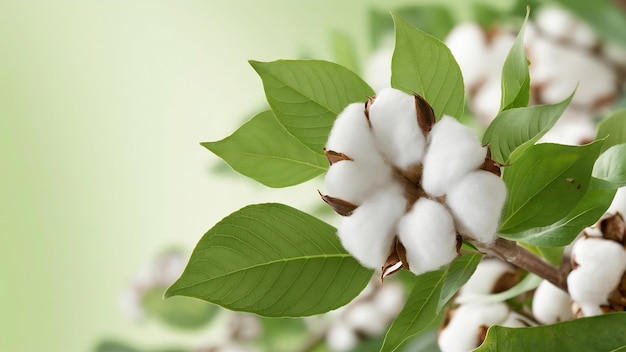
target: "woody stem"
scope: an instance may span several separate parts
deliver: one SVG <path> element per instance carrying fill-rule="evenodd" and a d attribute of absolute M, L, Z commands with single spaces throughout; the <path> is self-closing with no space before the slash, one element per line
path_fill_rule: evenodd
<path fill-rule="evenodd" d="M 518 246 L 516 242 L 499 238 L 493 244 L 473 243 L 480 251 L 489 256 L 493 256 L 508 262 L 518 267 L 528 271 L 542 278 L 547 280 L 557 287 L 567 292 L 567 284 L 566 275 L 559 269 L 521 246 Z"/>

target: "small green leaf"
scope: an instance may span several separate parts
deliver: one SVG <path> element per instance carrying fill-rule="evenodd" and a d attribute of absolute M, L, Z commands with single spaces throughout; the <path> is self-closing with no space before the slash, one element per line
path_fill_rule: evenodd
<path fill-rule="evenodd" d="M 603 152 L 615 145 L 626 143 L 626 109 L 615 112 L 601 121 L 598 125 L 598 129 L 596 139 L 605 139 L 602 151 Z"/>
<path fill-rule="evenodd" d="M 292 135 L 315 151 L 321 151 L 326 142 L 329 132 L 336 117 L 348 104 L 356 102 L 365 102 L 368 96 L 374 95 L 373 90 L 359 77 L 355 73 L 340 65 L 326 61 L 316 60 L 279 60 L 271 62 L 260 62 L 251 60 L 250 63 L 262 79 L 267 100 L 278 120 Z"/>
<path fill-rule="evenodd" d="M 205 147 L 223 159 L 234 169 L 238 172 L 270 187 L 284 187 L 294 185 L 308 180 L 325 172 L 328 167 L 328 162 L 321 152 L 315 152 L 286 131 L 270 111 L 265 111 L 253 117 L 230 136 L 220 141 L 200 143 Z"/>
<path fill-rule="evenodd" d="M 508 234 L 520 232 L 533 228 L 550 225 L 566 216 L 578 203 L 583 197 L 587 191 L 591 177 L 592 168 L 602 145 L 602 140 L 583 146 L 568 146 L 548 143 L 535 145 L 528 148 L 511 166 L 504 169 L 503 179 L 508 188 L 508 197 L 502 213 L 502 221 L 499 232 Z"/>
<path fill-rule="evenodd" d="M 474 303 L 481 303 L 502 302 L 518 296 L 524 293 L 534 289 L 540 284 L 543 279 L 533 274 L 530 273 L 514 286 L 506 291 L 495 294 L 477 295 L 468 295 L 463 297 L 463 301 L 459 303 L 469 302 Z"/>
<path fill-rule="evenodd" d="M 181 295 L 199 298 L 235 311 L 246 311 L 265 316 L 280 317 L 304 316 L 323 313 L 347 304 L 364 288 L 372 275 L 372 271 L 364 268 L 342 248 L 333 227 L 307 214 L 282 204 L 269 203 L 248 206 L 226 217 L 204 235 L 194 250 L 187 266 L 181 277 L 167 290 L 166 297 Z"/>
<path fill-rule="evenodd" d="M 503 234 L 502 237 L 512 240 L 519 241 L 542 247 L 559 247 L 569 245 L 583 229 L 594 224 L 605 212 L 609 207 L 616 193 L 616 188 L 597 187 L 598 181 L 592 179 L 589 189 L 573 210 L 562 219 L 551 225 L 532 229 L 518 233 L 512 234 Z"/>
<path fill-rule="evenodd" d="M 350 36 L 343 32 L 336 31 L 332 33 L 331 38 L 332 49 L 335 62 L 355 72 L 360 72 L 358 56 L 354 40 Z"/>
<path fill-rule="evenodd" d="M 172 326 L 183 329 L 196 329 L 205 326 L 214 316 L 218 310 L 216 306 L 206 302 L 186 297 L 173 297 L 167 300 L 163 300 L 163 294 L 165 290 L 161 288 L 155 288 L 145 294 L 142 300 L 142 306 L 147 313 Z"/>
<path fill-rule="evenodd" d="M 464 104 L 464 88 L 462 76 L 459 66 L 446 45 L 434 37 L 414 27 L 401 17 L 393 15 L 396 31 L 396 41 L 392 61 L 392 74 L 391 83 L 392 87 L 406 91 L 418 93 L 428 101 L 433 108 L 437 119 L 444 114 L 459 118 L 463 112 Z"/>
<path fill-rule="evenodd" d="M 404 342 L 426 329 L 446 303 L 469 278 L 480 260 L 481 255 L 468 254 L 458 257 L 448 266 L 439 270 L 423 274 L 416 277 L 414 287 L 407 300 L 404 307 L 386 334 L 381 351 L 396 351 Z"/>
<path fill-rule="evenodd" d="M 493 160 L 506 165 L 513 158 L 511 154 L 515 151 L 515 155 L 520 155 L 528 148 L 535 143 L 552 128 L 569 104 L 574 94 L 573 92 L 568 98 L 561 102 L 553 105 L 544 105 L 509 109 L 501 112 L 496 117 L 488 127 L 483 137 L 483 144 L 489 144 Z"/>
<path fill-rule="evenodd" d="M 527 107 L 530 95 L 530 76 L 528 66 L 528 62 L 525 51 L 524 42 L 524 38 L 525 26 L 528 19 L 529 11 L 527 11 L 526 16 L 515 41 L 507 56 L 502 69 L 502 89 L 500 111 L 504 111 L 512 108 Z"/>
<path fill-rule="evenodd" d="M 594 166 L 593 172 L 593 176 L 606 181 L 612 184 L 617 188 L 626 186 L 626 144 L 619 144 L 611 147 L 600 155 Z"/>
<path fill-rule="evenodd" d="M 494 325 L 489 329 L 485 340 L 481 346 L 473 351 L 475 352 L 526 351 L 609 351 L 626 346 L 626 336 L 623 332 L 623 328 L 626 324 L 626 312 L 607 314 L 586 318 L 581 318 L 551 325 L 523 328 L 507 328 Z"/>

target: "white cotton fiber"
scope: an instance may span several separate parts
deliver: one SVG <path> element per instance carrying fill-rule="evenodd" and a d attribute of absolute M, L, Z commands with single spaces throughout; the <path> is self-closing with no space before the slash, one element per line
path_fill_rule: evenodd
<path fill-rule="evenodd" d="M 339 237 L 344 248 L 366 267 L 374 269 L 381 269 L 389 254 L 395 235 L 397 222 L 404 213 L 406 208 L 406 200 L 403 195 L 403 190 L 399 186 L 391 184 L 374 194 L 359 206 L 350 216 L 342 218 L 338 230 Z"/>
<path fill-rule="evenodd" d="M 347 106 L 338 116 L 333 125 L 325 148 L 335 152 L 342 153 L 359 162 L 376 166 L 381 165 L 384 161 L 377 149 L 365 113 L 365 107 L 364 103 L 354 103 Z"/>
<path fill-rule="evenodd" d="M 546 325 L 573 319 L 573 315 L 571 307 L 571 298 L 568 293 L 555 286 L 546 280 L 543 280 L 537 288 L 533 297 L 532 306 L 532 311 L 535 318 L 538 322 Z"/>
<path fill-rule="evenodd" d="M 444 206 L 435 201 L 425 198 L 420 198 L 414 205 L 410 212 L 403 216 L 398 225 L 398 238 L 405 248 L 410 270 L 417 275 L 429 271 L 435 270 L 449 263 L 457 256 L 456 249 L 456 233 L 452 217 Z"/>
<path fill-rule="evenodd" d="M 446 201 L 454 216 L 460 232 L 469 236 L 483 243 L 492 243 L 497 237 L 497 231 L 500 214 L 506 197 L 506 188 L 501 178 L 489 172 L 481 170 L 477 170 L 470 173 L 454 186 L 447 195 Z"/>
<path fill-rule="evenodd" d="M 479 343 L 479 329 L 483 326 L 487 327 L 504 322 L 509 314 L 509 308 L 503 303 L 480 304 L 476 303 L 470 303 L 459 306 L 446 327 L 440 333 L 438 339 L 438 345 L 442 352 L 465 352 L 470 351 L 477 347 Z"/>
<path fill-rule="evenodd" d="M 326 193 L 333 197 L 342 199 L 357 205 L 362 204 L 365 200 L 382 187 L 392 182 L 391 166 L 385 164 L 375 167 L 356 161 L 344 160 L 331 165 L 325 177 L 325 185 Z"/>
<path fill-rule="evenodd" d="M 432 196 L 440 196 L 444 194 L 457 182 L 464 176 L 483 165 L 486 155 L 486 148 L 481 145 L 472 129 L 462 124 L 452 117 L 445 116 L 435 124 L 429 136 L 429 142 L 423 165 L 424 167 L 422 185 L 425 191 Z"/>
<path fill-rule="evenodd" d="M 486 38 L 486 34 L 479 24 L 474 22 L 466 22 L 458 25 L 453 28 L 445 39 L 445 43 L 449 47 L 461 70 L 465 86 L 469 89 L 480 82 L 487 73 L 488 67 L 486 64 L 488 53 Z"/>
<path fill-rule="evenodd" d="M 493 293 L 493 289 L 500 278 L 507 273 L 514 273 L 515 269 L 507 263 L 497 259 L 491 258 L 484 258 L 478 265 L 475 271 L 468 281 L 462 286 L 456 299 L 457 303 L 465 302 L 464 298 L 467 297 L 468 299 L 472 296 L 479 295 L 487 295 Z"/>
<path fill-rule="evenodd" d="M 388 162 L 401 169 L 405 169 L 418 163 L 422 160 L 425 146 L 425 137 L 418 124 L 418 120 L 414 97 L 399 90 L 391 88 L 385 88 L 379 92 L 369 110 L 369 115 L 375 140 L 379 149 Z"/>
<path fill-rule="evenodd" d="M 553 39 L 560 40 L 564 39 L 569 36 L 576 23 L 576 19 L 568 12 L 556 6 L 546 6 L 539 11 L 536 17 L 536 23 L 540 30 Z"/>

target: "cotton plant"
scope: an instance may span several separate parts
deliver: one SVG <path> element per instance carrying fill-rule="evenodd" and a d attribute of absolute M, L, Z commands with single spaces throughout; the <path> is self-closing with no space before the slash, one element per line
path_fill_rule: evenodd
<path fill-rule="evenodd" d="M 595 238 L 581 236 L 568 255 L 561 249 L 571 244 L 585 229 L 598 221 L 610 206 L 618 188 L 626 186 L 626 114 L 620 110 L 603 119 L 592 141 L 579 146 L 537 142 L 553 127 L 579 93 L 573 88 L 559 101 L 532 106 L 529 65 L 523 32 L 514 37 L 502 66 L 490 68 L 501 71 L 496 116 L 485 130 L 478 132 L 461 123 L 468 81 L 447 45 L 394 15 L 395 47 L 391 59 L 391 86 L 374 90 L 354 72 L 338 64 L 320 60 L 249 61 L 262 80 L 269 107 L 221 141 L 201 143 L 238 172 L 269 187 L 287 187 L 323 176 L 307 196 L 335 210 L 337 227 L 287 205 L 275 203 L 251 204 L 225 217 L 200 239 L 179 279 L 167 291 L 164 296 L 189 296 L 214 303 L 230 310 L 250 312 L 265 317 L 308 317 L 330 312 L 341 318 L 316 341 L 337 350 L 358 349 L 363 338 L 387 329 L 384 338 L 378 341 L 380 351 L 395 351 L 429 333 L 448 311 L 454 310 L 437 339 L 442 350 L 571 350 L 576 349 L 613 350 L 626 344 L 623 334 L 605 334 L 626 323 L 626 313 L 619 312 L 621 281 L 615 279 L 620 272 L 622 259 L 617 242 L 587 245 Z M 393 284 L 399 275 L 411 288 L 401 308 L 383 314 L 372 304 L 360 305 L 373 279 L 380 289 Z M 568 315 L 537 298 L 533 303 L 532 295 L 570 297 L 584 312 Z M 595 279 L 602 281 L 602 292 L 577 292 Z M 589 276 L 603 266 L 601 259 L 614 268 L 604 275 Z M 563 338 L 561 332 L 573 329 L 582 332 Z M 603 314 L 608 303 L 616 313 Z M 293 350 L 311 350 L 306 346 L 295 346 Z M 523 302 L 512 300 L 516 297 L 527 297 Z M 571 254 L 573 266 L 565 259 Z"/>

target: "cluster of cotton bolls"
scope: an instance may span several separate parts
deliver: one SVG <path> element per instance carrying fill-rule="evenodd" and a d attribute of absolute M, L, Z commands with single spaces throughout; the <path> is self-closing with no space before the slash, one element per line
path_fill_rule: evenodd
<path fill-rule="evenodd" d="M 364 339 L 378 336 L 385 332 L 392 320 L 396 318 L 405 303 L 405 297 L 403 285 L 396 281 L 387 281 L 384 285 L 377 279 L 372 279 L 361 293 L 347 305 L 323 315 L 305 318 L 305 322 L 314 333 L 323 335 L 329 349 L 334 352 L 351 351 Z"/>
<path fill-rule="evenodd" d="M 480 345 L 484 340 L 488 328 L 492 325 L 499 325 L 509 327 L 525 327 L 537 324 L 523 315 L 511 310 L 505 302 L 493 302 L 485 300 L 486 295 L 505 291 L 514 286 L 519 280 L 519 273 L 510 265 L 497 259 L 487 258 L 480 262 L 475 272 L 465 285 L 461 288 L 454 302 L 460 305 L 449 311 L 438 337 L 438 345 L 442 352 L 456 352 L 469 351 Z"/>
<path fill-rule="evenodd" d="M 366 103 L 349 104 L 337 117 L 326 145 L 326 154 L 331 164 L 325 178 L 326 195 L 321 197 L 343 217 L 338 227 L 338 234 L 344 248 L 365 266 L 374 269 L 386 268 L 392 272 L 404 267 L 417 274 L 438 269 L 456 258 L 461 237 L 482 243 L 490 243 L 495 240 L 499 217 L 506 195 L 505 185 L 499 175 L 499 167 L 487 156 L 487 148 L 481 145 L 473 130 L 451 117 L 445 116 L 435 123 L 433 110 L 423 98 L 387 87 Z"/>
<path fill-rule="evenodd" d="M 557 142 L 567 144 L 578 144 L 593 139 L 595 128 L 593 120 L 611 105 L 622 90 L 626 75 L 626 50 L 611 43 L 601 41 L 590 27 L 565 10 L 555 6 L 543 6 L 537 13 L 534 20 L 529 20 L 526 25 L 524 45 L 530 62 L 531 104 L 553 104 L 564 100 L 579 85 L 572 102 L 555 127 L 544 137 L 544 141 Z M 517 33 L 498 27 L 486 30 L 476 23 L 462 23 L 453 29 L 447 37 L 446 42 L 459 64 L 463 74 L 471 111 L 485 123 L 489 123 L 498 113 L 501 93 L 501 69 Z"/>
<path fill-rule="evenodd" d="M 572 270 L 568 276 L 568 291 L 576 306 L 575 312 L 577 316 L 592 316 L 614 311 L 626 311 L 626 227 L 622 214 L 606 215 L 596 226 L 585 230 L 582 237 L 577 240 L 573 245 L 571 253 Z"/>
<path fill-rule="evenodd" d="M 134 321 L 140 321 L 145 315 L 142 303 L 145 295 L 156 289 L 164 290 L 180 277 L 185 267 L 187 259 L 186 254 L 181 251 L 172 250 L 160 254 L 139 270 L 128 286 L 122 293 L 120 300 L 120 305 L 123 312 L 129 318 Z"/>

